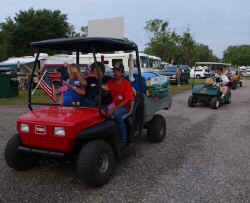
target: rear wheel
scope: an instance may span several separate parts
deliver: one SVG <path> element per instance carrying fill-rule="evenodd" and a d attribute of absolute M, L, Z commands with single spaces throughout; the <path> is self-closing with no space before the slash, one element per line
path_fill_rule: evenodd
<path fill-rule="evenodd" d="M 196 79 L 200 79 L 200 75 L 196 75 Z"/>
<path fill-rule="evenodd" d="M 214 109 L 218 109 L 220 106 L 220 102 L 217 97 L 213 97 L 210 102 L 210 107 Z"/>
<path fill-rule="evenodd" d="M 95 187 L 101 186 L 105 184 L 109 181 L 113 174 L 115 166 L 115 160 L 113 151 L 111 147 L 107 142 L 101 140 L 97 140 L 91 142 L 84 146 L 83 147 L 79 154 L 77 162 L 77 173 L 81 181 L 85 183 L 90 186 Z"/>
<path fill-rule="evenodd" d="M 148 133 L 147 132 L 147 137 L 150 142 L 162 142 L 166 135 L 166 123 L 165 118 L 161 115 L 155 115 L 152 120 L 149 124 Z"/>
<path fill-rule="evenodd" d="M 37 157 L 36 157 L 33 155 L 25 153 L 18 151 L 18 146 L 22 145 L 21 144 L 21 139 L 19 134 L 16 134 L 9 140 L 5 149 L 5 159 L 9 167 L 10 167 L 16 170 L 21 171 L 29 170 L 29 169 L 33 168 L 37 161 Z"/>
<path fill-rule="evenodd" d="M 243 85 L 241 80 L 240 83 L 240 87 L 244 86 Z"/>
<path fill-rule="evenodd" d="M 232 89 L 237 89 L 237 83 L 238 82 L 234 81 L 232 83 Z"/>
<path fill-rule="evenodd" d="M 188 106 L 190 107 L 194 107 L 195 105 L 195 101 L 193 96 L 192 95 L 188 97 Z"/>

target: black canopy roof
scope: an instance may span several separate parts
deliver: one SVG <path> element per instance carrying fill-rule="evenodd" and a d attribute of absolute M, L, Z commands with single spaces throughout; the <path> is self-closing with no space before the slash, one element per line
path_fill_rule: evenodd
<path fill-rule="evenodd" d="M 30 44 L 34 47 L 39 48 L 46 48 L 58 50 L 63 50 L 76 51 L 78 50 L 83 53 L 97 52 L 101 52 L 122 51 L 132 51 L 137 49 L 137 45 L 134 43 L 125 42 L 125 41 L 121 39 L 95 37 L 97 38 L 62 38 L 47 40 L 37 42 L 33 42 Z"/>

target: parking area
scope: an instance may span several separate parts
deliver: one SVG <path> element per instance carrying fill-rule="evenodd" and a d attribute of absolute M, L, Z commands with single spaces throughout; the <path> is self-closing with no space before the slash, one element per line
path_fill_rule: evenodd
<path fill-rule="evenodd" d="M 0 120 L 0 202 L 128 202 L 250 202 L 250 115 L 250 80 L 245 80 L 243 87 L 232 92 L 232 104 L 224 106 L 216 111 L 203 106 L 192 108 L 187 107 L 187 98 L 192 92 L 188 91 L 174 96 L 171 110 L 163 112 L 167 120 L 167 135 L 163 143 L 157 144 L 152 144 L 143 139 L 136 144 L 136 152 L 132 153 L 130 157 L 118 164 L 114 178 L 106 185 L 101 188 L 93 189 L 81 184 L 75 175 L 74 168 L 71 163 L 48 160 L 43 160 L 34 169 L 24 172 L 17 172 L 7 167 L 4 158 L 4 149 L 8 140 L 16 131 L 16 117 L 29 110 L 25 105 L 11 106 L 0 106 L 1 115 Z"/>

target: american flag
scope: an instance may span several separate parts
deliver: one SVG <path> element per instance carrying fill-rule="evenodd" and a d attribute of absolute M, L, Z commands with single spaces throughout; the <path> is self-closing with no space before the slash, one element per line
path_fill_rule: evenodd
<path fill-rule="evenodd" d="M 51 80 L 49 76 L 47 70 L 43 75 L 40 81 L 39 87 L 48 95 L 50 99 L 52 99 L 53 102 L 57 102 L 57 99 L 55 93 L 55 89 L 54 85 Z"/>

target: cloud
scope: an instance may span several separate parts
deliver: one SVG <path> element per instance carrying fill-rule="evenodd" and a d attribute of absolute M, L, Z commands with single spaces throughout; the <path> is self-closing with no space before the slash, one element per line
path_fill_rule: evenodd
<path fill-rule="evenodd" d="M 237 1 L 233 0 L 222 0 L 218 1 L 214 0 L 156 0 L 152 1 L 138 0 L 114 1 L 116 0 L 73 0 L 69 1 L 55 0 L 24 0 L 23 1 L 15 0 L 1 1 L 0 22 L 3 22 L 5 18 L 9 16 L 13 17 L 19 10 L 26 10 L 32 7 L 35 9 L 58 9 L 67 14 L 69 22 L 74 25 L 78 30 L 82 26 L 86 26 L 89 20 L 124 16 L 125 22 L 125 36 L 136 42 L 142 51 L 149 38 L 144 29 L 146 20 L 158 18 L 170 21 L 170 27 L 181 33 L 189 27 L 196 41 L 209 45 L 217 56 L 222 56 L 223 52 L 229 45 L 249 43 L 250 29 L 249 23 L 250 15 L 250 1 L 246 0 Z"/>

